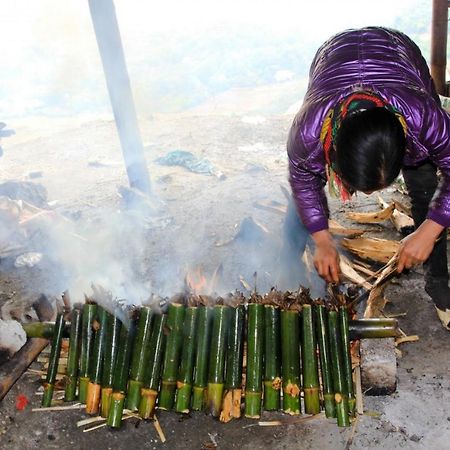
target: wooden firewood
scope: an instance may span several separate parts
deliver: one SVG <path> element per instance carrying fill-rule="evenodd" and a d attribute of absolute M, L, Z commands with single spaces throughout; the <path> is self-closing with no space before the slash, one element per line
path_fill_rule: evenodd
<path fill-rule="evenodd" d="M 404 234 L 413 230 L 414 228 L 414 222 L 412 218 L 397 209 L 394 202 L 394 208 L 390 217 L 390 219 L 394 226 L 400 233 Z M 385 202 L 381 196 L 378 196 L 378 201 L 381 207 L 385 209 L 390 206 Z"/>
<path fill-rule="evenodd" d="M 346 217 L 358 223 L 380 223 L 390 218 L 395 208 L 394 204 L 392 203 L 382 210 L 373 212 L 347 212 Z"/>
<path fill-rule="evenodd" d="M 373 238 L 364 238 L 348 239 L 346 238 L 342 240 L 342 245 L 351 252 L 363 259 L 370 259 L 377 262 L 386 263 L 399 251 L 400 242 L 385 239 Z"/>

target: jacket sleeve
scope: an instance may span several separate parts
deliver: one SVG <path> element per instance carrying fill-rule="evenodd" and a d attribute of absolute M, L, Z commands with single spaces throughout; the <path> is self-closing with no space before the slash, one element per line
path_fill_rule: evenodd
<path fill-rule="evenodd" d="M 441 181 L 430 205 L 427 217 L 428 218 L 445 227 L 450 227 L 450 115 L 431 98 L 429 98 L 425 107 L 420 139 L 421 142 L 428 151 L 431 161 L 440 169 L 441 175 Z"/>
<path fill-rule="evenodd" d="M 328 217 L 329 211 L 324 189 L 326 183 L 324 153 L 321 144 L 316 140 L 309 140 L 303 135 L 301 127 L 298 123 L 294 122 L 289 134 L 288 143 L 289 171 L 289 179 L 295 203 L 302 222 L 311 234 L 312 233 L 328 228 Z"/>

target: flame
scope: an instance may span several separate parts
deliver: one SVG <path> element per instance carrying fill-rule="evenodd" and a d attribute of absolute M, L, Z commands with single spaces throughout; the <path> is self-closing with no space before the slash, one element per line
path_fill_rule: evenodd
<path fill-rule="evenodd" d="M 195 294 L 205 293 L 205 289 L 207 285 L 207 280 L 203 273 L 203 270 L 201 266 L 199 266 L 191 270 L 188 270 L 185 278 L 186 284 L 190 291 L 191 291 Z"/>

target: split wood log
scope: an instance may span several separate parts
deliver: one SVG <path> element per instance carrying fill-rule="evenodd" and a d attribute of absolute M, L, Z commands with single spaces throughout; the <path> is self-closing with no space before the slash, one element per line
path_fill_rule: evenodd
<path fill-rule="evenodd" d="M 391 240 L 376 238 L 364 238 L 348 239 L 346 238 L 342 240 L 342 246 L 363 259 L 370 259 L 377 262 L 386 263 L 398 252 L 400 246 L 400 242 Z"/>
<path fill-rule="evenodd" d="M 367 229 L 346 228 L 335 220 L 331 219 L 328 220 L 329 230 L 332 235 L 339 236 L 345 236 L 349 238 L 354 237 L 358 237 L 365 233 Z"/>
<path fill-rule="evenodd" d="M 380 211 L 370 212 L 348 212 L 345 214 L 347 218 L 354 221 L 358 223 L 379 223 L 383 222 L 391 217 L 393 212 L 395 208 L 394 204 L 392 203 Z"/>
<path fill-rule="evenodd" d="M 0 401 L 4 398 L 11 388 L 36 358 L 48 344 L 48 339 L 40 338 L 30 338 L 22 348 L 8 361 L 0 367 Z M 52 320 L 54 313 L 50 304 L 45 296 L 41 296 L 39 300 L 32 305 L 37 314 L 39 319 L 44 320 Z"/>
<path fill-rule="evenodd" d="M 390 219 L 397 231 L 404 235 L 411 233 L 414 229 L 414 222 L 412 218 L 397 209 L 394 202 L 394 208 L 391 215 Z M 390 206 L 385 202 L 381 196 L 378 196 L 378 200 L 380 207 L 385 209 Z"/>

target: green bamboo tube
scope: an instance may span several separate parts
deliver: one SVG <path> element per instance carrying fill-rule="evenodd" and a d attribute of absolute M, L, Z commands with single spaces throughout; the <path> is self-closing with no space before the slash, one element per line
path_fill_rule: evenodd
<path fill-rule="evenodd" d="M 21 324 L 23 328 L 26 333 L 27 337 L 32 338 L 41 338 L 52 339 L 54 334 L 55 322 L 31 322 Z M 69 338 L 71 330 L 71 323 L 66 322 L 63 331 L 62 338 Z"/>
<path fill-rule="evenodd" d="M 167 315 L 155 315 L 151 336 L 149 344 L 149 354 L 144 373 L 143 386 L 141 390 L 141 397 L 139 407 L 139 414 L 144 419 L 153 418 L 160 381 L 161 368 L 166 341 L 165 332 Z"/>
<path fill-rule="evenodd" d="M 107 312 L 107 319 L 105 341 L 105 348 L 106 350 L 104 355 L 101 396 L 101 417 L 108 418 L 113 389 L 112 388 L 114 370 L 116 362 L 121 327 L 121 323 L 118 317 Z"/>
<path fill-rule="evenodd" d="M 97 305 L 94 303 L 88 302 L 83 305 L 82 320 L 82 334 L 80 360 L 79 381 L 79 401 L 82 403 L 86 403 L 87 391 L 89 380 L 89 367 L 90 363 L 94 337 L 93 321 L 94 321 L 97 309 Z"/>
<path fill-rule="evenodd" d="M 187 307 L 185 317 L 183 328 L 183 345 L 181 357 L 181 362 L 178 375 L 176 397 L 176 402 L 175 411 L 182 413 L 188 413 L 190 409 L 193 376 L 195 356 L 196 338 L 197 307 Z"/>
<path fill-rule="evenodd" d="M 337 423 L 339 427 L 350 426 L 348 400 L 347 396 L 344 392 L 344 376 L 345 378 L 343 363 L 343 359 L 338 321 L 338 315 L 336 311 L 328 311 L 328 324 L 330 343 L 330 349 L 332 366 L 333 382 L 335 397 Z"/>
<path fill-rule="evenodd" d="M 112 386 L 113 390 L 111 398 L 107 421 L 107 425 L 113 428 L 120 428 L 126 394 L 129 371 L 135 335 L 136 327 L 134 320 L 131 320 L 128 330 L 125 325 L 121 326 L 115 369 L 114 369 Z"/>
<path fill-rule="evenodd" d="M 300 414 L 300 343 L 299 320 L 299 315 L 298 311 L 292 310 L 281 310 L 281 334 L 282 356 L 283 404 L 283 411 L 292 415 L 296 415 Z"/>
<path fill-rule="evenodd" d="M 208 381 L 207 394 L 207 402 L 210 413 L 215 417 L 219 417 L 221 409 L 224 386 L 224 379 L 225 359 L 228 330 L 230 307 L 222 305 L 216 305 L 213 309 L 213 322 L 211 338 L 211 343 L 209 359 Z"/>
<path fill-rule="evenodd" d="M 140 310 L 140 314 L 134 346 L 130 374 L 126 404 L 127 409 L 134 411 L 138 409 L 140 401 L 140 392 L 143 385 L 143 381 L 145 365 L 147 363 L 150 349 L 149 347 L 149 343 L 151 335 L 152 319 L 153 313 L 150 307 L 144 305 Z"/>
<path fill-rule="evenodd" d="M 265 328 L 264 342 L 264 409 L 269 411 L 272 410 L 278 410 L 280 407 L 281 371 L 280 336 L 280 311 L 278 307 L 271 305 L 265 305 L 264 310 L 264 330 Z"/>
<path fill-rule="evenodd" d="M 315 305 L 314 308 L 316 316 L 317 328 L 317 337 L 319 349 L 321 371 L 325 413 L 327 418 L 335 418 L 336 414 L 333 383 L 332 369 L 327 318 L 326 309 L 324 305 Z"/>
<path fill-rule="evenodd" d="M 64 316 L 61 312 L 57 316 L 55 323 L 55 332 L 53 337 L 51 350 L 50 354 L 49 365 L 47 373 L 46 380 L 44 387 L 44 392 L 42 402 L 42 407 L 47 407 L 51 406 L 54 388 L 54 385 L 56 378 L 59 358 L 61 349 L 62 337 L 62 333 L 64 326 Z"/>
<path fill-rule="evenodd" d="M 239 418 L 241 414 L 242 380 L 243 349 L 244 339 L 245 313 L 244 306 L 240 305 L 230 309 L 229 328 L 226 353 L 226 367 L 225 390 L 222 403 L 222 410 L 220 416 L 221 422 L 227 422 L 234 418 Z"/>
<path fill-rule="evenodd" d="M 66 376 L 65 401 L 74 401 L 76 397 L 76 392 L 78 381 L 79 360 L 81 339 L 81 311 L 78 307 L 74 307 L 71 313 L 71 320 L 69 344 L 69 350 L 67 363 Z"/>
<path fill-rule="evenodd" d="M 206 402 L 206 395 L 207 389 L 209 352 L 211 343 L 211 336 L 213 320 L 213 308 L 204 306 L 200 306 L 197 315 L 197 349 L 195 361 L 195 370 L 193 386 L 192 409 L 199 411 L 204 409 Z"/>
<path fill-rule="evenodd" d="M 318 372 L 317 349 L 317 344 L 315 332 L 315 325 L 312 306 L 306 303 L 302 308 L 302 345 L 301 343 L 302 353 L 303 383 L 305 414 L 318 414 L 320 411 L 320 392 Z"/>
<path fill-rule="evenodd" d="M 263 366 L 264 336 L 264 306 L 261 304 L 253 303 L 248 305 L 247 347 L 247 363 L 246 380 L 245 403 L 245 416 L 248 418 L 259 418 L 261 414 L 262 386 Z"/>
<path fill-rule="evenodd" d="M 97 306 L 97 316 L 99 327 L 95 332 L 93 349 L 89 366 L 89 380 L 86 399 L 86 412 L 89 414 L 97 414 L 99 410 L 99 406 L 101 397 L 101 386 L 103 366 L 103 358 L 105 351 L 109 351 L 105 345 L 105 339 L 107 327 L 108 314 L 104 308 Z"/>
<path fill-rule="evenodd" d="M 158 406 L 160 409 L 169 410 L 173 408 L 176 389 L 176 384 L 180 360 L 181 351 L 183 343 L 183 325 L 185 313 L 185 308 L 182 304 L 170 303 L 168 310 L 168 317 L 166 327 L 168 331 L 161 383 L 161 387 L 159 395 Z"/>
<path fill-rule="evenodd" d="M 340 306 L 338 314 L 339 327 L 341 339 L 341 343 L 343 359 L 344 379 L 344 392 L 348 398 L 349 412 L 352 417 L 355 415 L 356 405 L 356 400 L 353 385 L 353 376 L 350 346 L 349 331 L 349 318 L 347 308 Z"/>
<path fill-rule="evenodd" d="M 369 318 L 367 319 L 358 319 L 349 321 L 349 336 L 350 340 L 375 338 L 379 338 L 398 337 L 399 333 L 397 320 L 393 318 Z"/>

